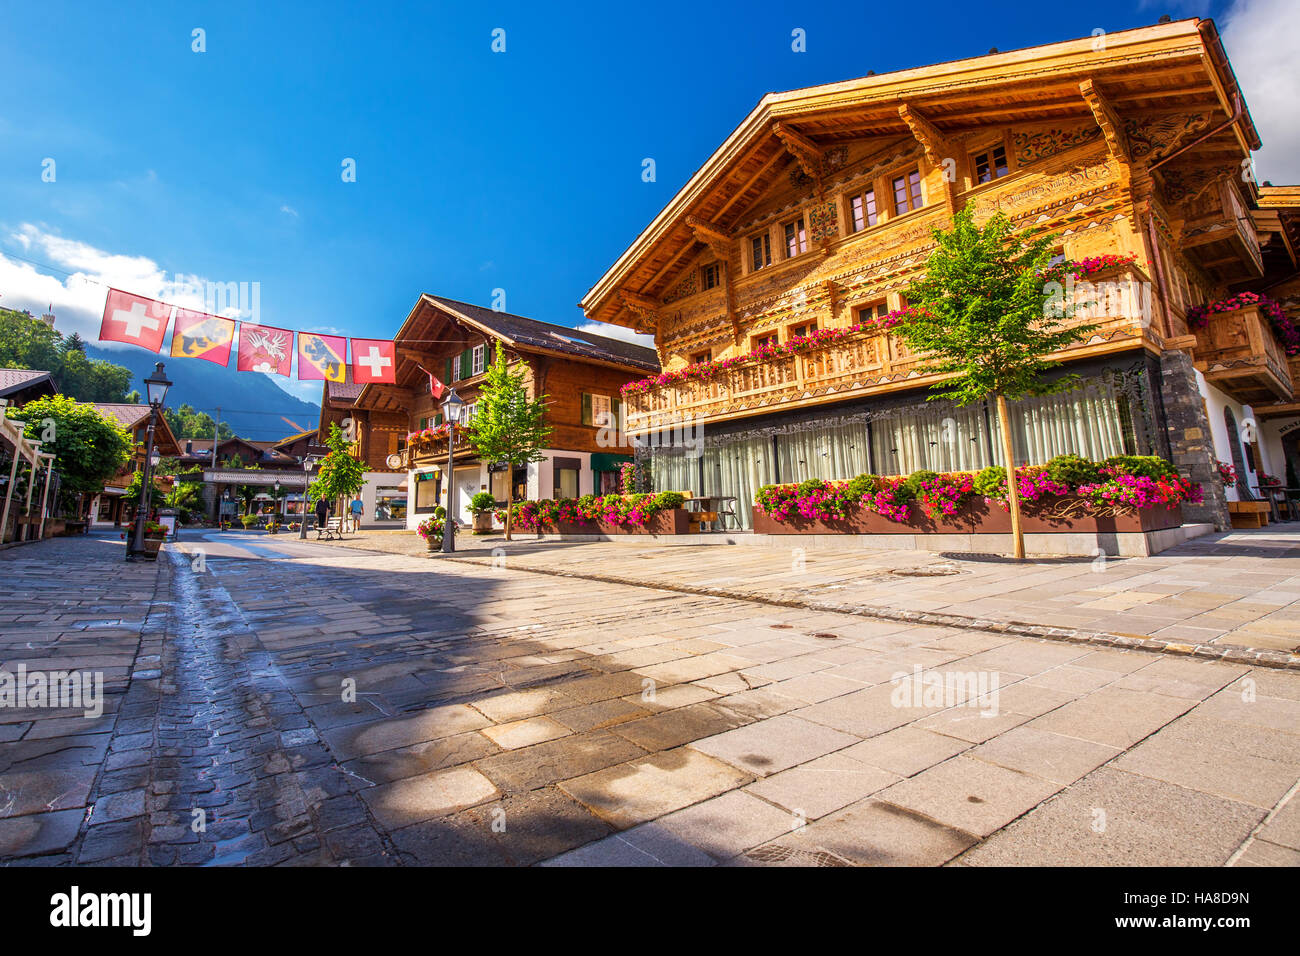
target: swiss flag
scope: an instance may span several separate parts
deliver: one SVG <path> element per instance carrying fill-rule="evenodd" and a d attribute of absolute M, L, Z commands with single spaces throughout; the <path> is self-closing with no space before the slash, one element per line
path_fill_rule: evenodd
<path fill-rule="evenodd" d="M 111 288 L 108 293 L 99 336 L 100 341 L 115 341 L 136 345 L 154 352 L 159 352 L 168 327 L 172 305 Z"/>
<path fill-rule="evenodd" d="M 289 376 L 292 364 L 294 335 L 293 331 L 260 325 L 240 324 L 237 371 L 254 371 Z"/>
<path fill-rule="evenodd" d="M 392 340 L 373 340 L 352 338 L 351 343 L 353 379 L 354 383 L 395 383 L 395 348 Z"/>

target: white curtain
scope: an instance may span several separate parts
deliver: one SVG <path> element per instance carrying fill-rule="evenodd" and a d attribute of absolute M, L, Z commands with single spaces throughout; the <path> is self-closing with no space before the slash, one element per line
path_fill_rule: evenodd
<path fill-rule="evenodd" d="M 699 457 L 680 447 L 663 447 L 653 449 L 650 467 L 652 490 L 656 492 L 666 491 L 691 492 L 700 495 L 699 464 Z"/>
<path fill-rule="evenodd" d="M 781 481 L 785 483 L 802 481 L 813 478 L 828 480 L 848 479 L 868 471 L 868 444 L 865 424 L 857 424 L 820 428 L 776 436 L 777 459 Z"/>
<path fill-rule="evenodd" d="M 896 414 L 872 419 L 871 424 L 872 465 L 875 473 L 883 475 L 907 475 L 921 469 L 937 471 L 976 471 L 989 465 L 989 438 L 983 405 L 978 404 L 962 407 L 936 404 L 899 410 Z"/>
<path fill-rule="evenodd" d="M 759 487 L 775 481 L 776 470 L 769 435 L 704 448 L 704 488 L 702 493 L 706 495 L 731 496 L 736 498 L 735 510 L 743 528 L 752 527 L 753 496 Z"/>
<path fill-rule="evenodd" d="M 1122 400 L 1114 385 L 1108 382 L 1095 380 L 1082 387 L 1065 393 L 1027 398 L 1009 403 L 1009 414 L 1017 463 L 1043 464 L 1057 455 L 1073 453 L 1096 461 L 1126 452 L 1124 434 L 1126 421 L 1131 427 L 1128 404 Z M 995 446 L 1000 447 L 1000 434 L 994 413 L 993 418 Z"/>

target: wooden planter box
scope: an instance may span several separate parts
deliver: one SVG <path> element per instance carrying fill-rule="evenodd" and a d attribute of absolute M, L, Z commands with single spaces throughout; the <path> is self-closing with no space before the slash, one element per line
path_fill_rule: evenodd
<path fill-rule="evenodd" d="M 685 509 L 667 509 L 656 514 L 643 526 L 632 526 L 615 524 L 601 520 L 589 522 L 543 522 L 537 530 L 543 533 L 572 534 L 588 535 L 595 534 L 617 535 L 640 534 L 676 535 L 690 533 L 690 513 Z"/>
<path fill-rule="evenodd" d="M 1232 501 L 1227 504 L 1232 527 L 1241 529 L 1256 528 L 1261 528 L 1268 525 L 1271 512 L 1270 504 L 1266 501 Z"/>
<path fill-rule="evenodd" d="M 958 509 L 956 515 L 930 519 L 916 503 L 910 503 L 908 521 L 896 522 L 863 508 L 845 520 L 809 519 L 794 515 L 784 521 L 777 521 L 756 508 L 754 512 L 754 533 L 780 534 L 1010 534 L 1011 516 L 999 506 L 978 499 Z M 1031 503 L 1022 508 L 1022 530 L 1026 533 L 1102 533 L 1147 532 L 1179 527 L 1182 523 L 1181 508 L 1152 508 L 1112 515 L 1085 513 L 1079 498 L 1064 497 L 1044 503 Z"/>

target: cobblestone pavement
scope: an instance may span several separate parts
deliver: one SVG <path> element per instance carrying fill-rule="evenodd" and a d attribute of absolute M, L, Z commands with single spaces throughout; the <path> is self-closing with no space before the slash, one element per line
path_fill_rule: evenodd
<path fill-rule="evenodd" d="M 781 601 L 827 601 L 889 609 L 954 615 L 974 620 L 1008 621 L 1133 635 L 1188 645 L 1223 643 L 1300 656 L 1300 525 L 1286 524 L 1261 530 L 1204 536 L 1160 554 L 1143 558 L 1031 559 L 1021 566 L 994 557 L 837 547 L 803 548 L 795 535 L 787 548 L 746 545 L 665 546 L 639 542 L 635 536 L 617 542 L 573 543 L 524 535 L 508 545 L 500 534 L 489 537 L 462 536 L 457 543 L 464 557 L 490 559 L 491 548 L 506 549 L 511 565 L 646 583 L 668 583 Z M 425 546 L 413 533 L 364 531 L 348 546 L 417 555 Z M 931 571 L 931 576 L 913 576 L 916 569 Z"/>
<path fill-rule="evenodd" d="M 12 590 L 0 617 L 1 666 L 100 668 L 113 677 L 104 717 L 94 720 L 57 710 L 0 710 L 0 858 L 10 863 L 718 865 L 1297 864 L 1300 850 L 1300 673 L 910 624 L 519 570 L 513 553 L 498 567 L 231 532 L 169 545 L 158 566 L 124 565 L 117 542 L 84 538 L 46 542 L 0 553 L 0 569 Z M 549 550 L 579 560 L 586 547 Z"/>

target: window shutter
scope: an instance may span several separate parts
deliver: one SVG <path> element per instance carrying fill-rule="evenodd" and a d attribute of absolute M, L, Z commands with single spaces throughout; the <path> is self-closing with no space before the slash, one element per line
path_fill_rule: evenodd
<path fill-rule="evenodd" d="M 419 429 L 424 430 L 427 426 L 428 421 L 427 417 L 421 417 L 419 424 Z"/>
<path fill-rule="evenodd" d="M 433 423 L 435 427 L 441 425 L 443 421 L 443 415 L 440 413 L 434 416 Z"/>
<path fill-rule="evenodd" d="M 592 425 L 592 396 L 588 393 L 582 393 L 581 420 L 581 425 Z"/>
<path fill-rule="evenodd" d="M 611 407 L 613 419 L 612 425 L 616 431 L 622 432 L 623 428 L 623 424 L 621 414 L 621 400 L 618 398 L 611 398 Z"/>
<path fill-rule="evenodd" d="M 459 378 L 464 379 L 471 377 L 472 373 L 472 349 L 468 349 L 460 354 L 460 373 Z"/>
<path fill-rule="evenodd" d="M 445 383 L 449 384 L 455 380 L 455 377 L 453 373 L 453 361 L 450 357 L 445 360 L 445 369 L 443 379 Z"/>

